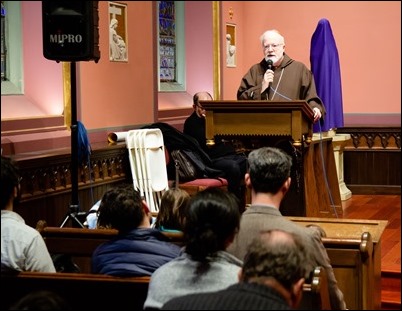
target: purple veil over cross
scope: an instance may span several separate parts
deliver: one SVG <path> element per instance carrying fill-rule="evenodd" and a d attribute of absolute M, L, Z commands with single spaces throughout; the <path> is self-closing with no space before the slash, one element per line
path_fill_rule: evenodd
<path fill-rule="evenodd" d="M 311 70 L 313 73 L 318 95 L 321 99 L 325 107 L 327 112 L 321 125 L 321 130 L 318 123 L 314 124 L 313 128 L 313 132 L 326 131 L 344 126 L 343 111 L 342 90 L 339 57 L 335 41 L 329 21 L 326 19 L 321 19 L 318 23 L 317 27 L 312 37 L 311 42 L 310 54 Z"/>

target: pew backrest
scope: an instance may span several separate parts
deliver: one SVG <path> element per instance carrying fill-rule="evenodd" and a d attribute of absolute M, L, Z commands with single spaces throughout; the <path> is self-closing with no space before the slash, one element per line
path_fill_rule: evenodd
<path fill-rule="evenodd" d="M 33 272 L 7 273 L 2 273 L 1 277 L 3 286 L 2 291 L 1 310 L 8 310 L 9 306 L 15 303 L 25 295 L 33 291 L 40 290 L 49 290 L 58 294 L 67 301 L 72 310 L 142 310 L 147 294 L 150 277 L 132 277 L 124 278 L 105 275 L 101 275 L 81 273 L 49 273 Z"/>
<path fill-rule="evenodd" d="M 117 237 L 119 231 L 112 229 L 96 229 L 60 227 L 51 227 L 47 226 L 45 221 L 39 221 L 36 228 L 41 234 L 47 246 L 49 253 L 53 255 L 60 254 L 64 254 L 69 255 L 80 268 L 82 272 L 90 273 L 90 265 L 92 254 L 99 245 L 112 239 Z M 171 242 L 182 246 L 184 242 L 182 233 L 168 232 L 162 232 Z"/>
<path fill-rule="evenodd" d="M 364 232 L 360 239 L 356 238 L 334 237 L 322 237 L 323 243 L 326 249 L 331 262 L 338 285 L 344 294 L 346 304 L 349 309 L 375 309 L 378 304 L 377 300 L 378 293 L 372 293 L 372 289 L 378 288 L 378 283 L 381 279 L 376 274 L 378 262 L 374 263 L 373 246 L 373 242 L 370 233 Z M 42 235 L 51 254 L 67 254 L 73 256 L 78 265 L 82 268 L 82 272 L 90 272 L 90 259 L 95 248 L 102 243 L 107 241 L 117 236 L 117 231 L 109 229 L 95 229 L 67 228 L 49 227 L 45 226 L 38 229 Z M 163 233 L 170 238 L 172 242 L 180 245 L 184 244 L 182 233 L 169 233 Z M 81 262 L 77 256 L 82 258 Z"/>
<path fill-rule="evenodd" d="M 75 256 L 85 256 L 83 257 L 91 256 L 96 247 L 105 242 L 117 237 L 118 231 L 114 229 L 98 229 L 76 228 L 70 228 L 62 227 L 64 228 L 43 226 L 43 227 L 37 229 L 41 234 L 44 239 L 50 253 L 63 253 Z M 173 243 L 182 246 L 184 243 L 183 233 L 177 232 L 161 232 Z"/>
<path fill-rule="evenodd" d="M 8 310 L 9 307 L 30 292 L 38 290 L 49 290 L 58 294 L 67 301 L 73 310 L 142 310 L 147 295 L 150 277 L 117 277 L 105 275 L 81 273 L 53 273 L 31 272 L 7 273 L 2 273 L 1 278 L 3 284 L 7 284 L 2 291 L 1 310 Z M 328 290 L 325 271 L 318 266 L 314 271 L 311 283 L 303 285 L 303 298 L 302 309 L 316 310 L 325 309 L 329 304 Z"/>
<path fill-rule="evenodd" d="M 73 228 L 45 227 L 39 231 L 44 239 L 50 253 L 55 254 L 63 253 L 75 256 L 90 257 L 97 246 L 112 239 L 117 237 L 117 230 L 109 229 L 97 229 Z"/>

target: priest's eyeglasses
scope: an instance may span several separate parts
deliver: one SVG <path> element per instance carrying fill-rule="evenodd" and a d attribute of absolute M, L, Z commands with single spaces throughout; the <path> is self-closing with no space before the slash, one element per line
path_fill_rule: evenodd
<path fill-rule="evenodd" d="M 264 50 L 268 50 L 266 49 L 272 48 L 273 50 L 277 50 L 279 47 L 283 45 L 284 44 L 268 44 L 263 46 Z"/>

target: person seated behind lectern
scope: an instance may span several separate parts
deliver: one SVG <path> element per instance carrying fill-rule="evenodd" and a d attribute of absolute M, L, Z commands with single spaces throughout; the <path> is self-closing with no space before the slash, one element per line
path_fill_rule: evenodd
<path fill-rule="evenodd" d="M 213 168 L 223 171 L 224 175 L 228 182 L 228 191 L 236 195 L 241 203 L 240 207 L 242 212 L 244 209 L 245 204 L 244 200 L 245 196 L 244 191 L 246 190 L 241 186 L 247 167 L 247 159 L 245 155 L 236 153 L 236 152 L 232 145 L 224 143 L 220 141 L 215 141 L 215 145 L 212 147 L 207 146 L 206 141 L 206 129 L 205 110 L 199 102 L 203 100 L 213 100 L 212 95 L 207 92 L 199 92 L 193 95 L 193 112 L 185 121 L 183 129 L 184 133 L 196 139 L 199 144 L 212 160 Z"/>

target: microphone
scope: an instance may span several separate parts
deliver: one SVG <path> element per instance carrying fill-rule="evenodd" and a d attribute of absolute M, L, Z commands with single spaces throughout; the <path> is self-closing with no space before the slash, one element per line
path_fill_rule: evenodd
<path fill-rule="evenodd" d="M 269 70 L 273 70 L 273 63 L 272 59 L 268 59 L 267 62 L 268 68 Z M 268 86 L 268 93 L 269 93 L 271 88 L 272 82 L 270 82 Z"/>
<path fill-rule="evenodd" d="M 273 61 L 270 59 L 267 60 L 268 68 L 269 70 L 273 70 Z"/>

